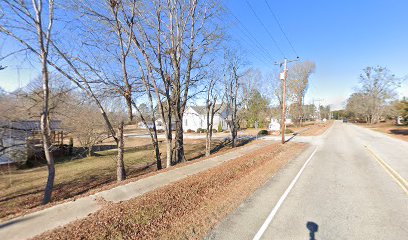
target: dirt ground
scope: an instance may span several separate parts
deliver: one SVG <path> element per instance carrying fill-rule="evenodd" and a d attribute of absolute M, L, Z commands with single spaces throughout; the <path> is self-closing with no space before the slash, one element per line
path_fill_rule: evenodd
<path fill-rule="evenodd" d="M 298 133 L 302 136 L 315 136 L 320 135 L 326 131 L 334 122 L 335 121 L 328 121 L 324 123 L 305 123 L 302 127 L 298 127 L 292 126 L 294 127 L 288 127 L 291 129 L 296 133 Z"/>
<path fill-rule="evenodd" d="M 38 236 L 34 239 L 201 239 L 223 218 L 232 211 L 252 193 L 263 184 L 281 168 L 305 149 L 306 145 L 297 143 L 291 143 L 284 145 L 273 143 L 273 144 L 204 172 L 189 177 L 176 183 L 172 184 L 131 200 L 116 204 L 108 204 L 99 211 L 82 220 L 77 221 L 62 228 Z"/>
<path fill-rule="evenodd" d="M 56 176 L 53 194 L 53 200 L 51 204 L 46 205 L 46 207 L 68 199 L 89 193 L 91 191 L 105 187 L 116 183 L 116 151 L 110 150 L 108 151 L 98 152 L 96 156 L 72 160 L 67 160 L 56 164 Z M 44 166 L 31 169 L 21 170 L 4 171 L 0 172 L 0 220 L 4 220 L 24 214 L 42 208 L 41 203 L 43 195 L 43 189 L 45 185 L 47 176 L 47 168 Z M 156 171 L 156 167 L 152 148 L 147 139 L 133 139 L 127 138 L 125 144 L 126 148 L 125 153 L 125 165 L 128 178 L 133 179 Z M 204 156 L 205 146 L 205 140 L 195 140 L 185 139 L 185 148 L 187 160 L 195 160 Z M 213 142 L 213 149 L 218 149 L 220 153 L 229 149 L 231 147 L 218 139 Z M 165 147 L 163 143 L 161 146 L 163 163 L 164 167 L 165 155 Z"/>
<path fill-rule="evenodd" d="M 406 141 L 408 141 L 408 126 L 399 126 L 395 125 L 393 121 L 387 121 L 389 122 L 384 122 L 371 125 L 365 124 L 357 124 L 357 125 L 366 127 L 376 131 L 381 132 L 393 137 Z"/>
<path fill-rule="evenodd" d="M 287 129 L 291 129 L 294 133 L 298 133 L 302 135 L 303 136 L 316 136 L 321 134 L 327 130 L 333 123 L 333 121 L 328 121 L 324 123 L 308 122 L 303 123 L 301 127 L 298 127 L 292 124 L 287 126 Z M 256 136 L 260 130 L 268 130 L 265 128 L 256 129 L 252 128 L 249 128 L 238 132 L 240 136 L 241 135 L 249 135 Z"/>

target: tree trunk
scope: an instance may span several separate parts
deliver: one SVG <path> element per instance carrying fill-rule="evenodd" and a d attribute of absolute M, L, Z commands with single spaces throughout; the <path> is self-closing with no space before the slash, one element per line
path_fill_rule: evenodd
<path fill-rule="evenodd" d="M 236 134 L 237 136 L 236 131 L 237 133 L 236 128 L 236 120 L 234 116 L 232 116 L 231 123 L 231 132 L 232 144 L 232 148 L 235 148 L 236 146 Z"/>
<path fill-rule="evenodd" d="M 41 117 L 41 129 L 43 144 L 43 148 L 45 156 L 47 162 L 48 176 L 43 199 L 43 204 L 46 204 L 50 202 L 52 197 L 52 193 L 54 182 L 55 176 L 55 172 L 54 159 L 52 154 L 50 150 L 51 146 L 51 141 L 49 117 L 49 106 L 48 108 L 49 102 L 49 78 L 47 66 L 45 61 L 43 61 L 43 67 L 42 71 L 43 81 L 43 111 Z"/>
<path fill-rule="evenodd" d="M 166 166 L 167 168 L 172 166 L 173 165 L 172 160 L 173 149 L 172 148 L 172 138 L 171 133 L 169 134 L 167 134 L 166 141 Z"/>
<path fill-rule="evenodd" d="M 213 130 L 213 126 L 215 111 L 214 109 L 216 100 L 212 105 L 211 104 L 207 110 L 207 125 L 206 144 L 206 149 L 205 156 L 210 156 L 211 154 L 211 145 Z"/>
<path fill-rule="evenodd" d="M 212 125 L 209 120 L 210 115 L 209 112 L 207 112 L 207 125 L 206 142 L 206 147 L 205 156 L 210 156 L 211 152 L 211 139 L 212 129 Z M 206 110 L 208 111 L 210 110 Z"/>
<path fill-rule="evenodd" d="M 205 156 L 210 156 L 211 154 L 211 148 L 212 132 L 212 128 L 213 130 L 212 125 L 209 129 L 209 131 L 207 131 L 206 142 L 206 149 Z"/>
<path fill-rule="evenodd" d="M 45 156 L 47 162 L 48 176 L 46 185 L 44 193 L 43 204 L 46 204 L 50 202 L 52 198 L 52 194 L 55 176 L 55 172 L 54 159 L 53 155 L 50 150 L 51 146 L 51 135 L 49 117 L 49 74 L 47 66 L 47 53 L 43 50 L 42 57 L 42 67 L 43 89 L 43 111 L 41 117 L 41 129 L 43 144 L 43 148 Z"/>
<path fill-rule="evenodd" d="M 232 121 L 232 127 L 231 131 L 232 137 L 232 148 L 235 148 L 236 146 L 236 142 L 238 127 L 237 110 L 237 104 L 236 100 L 237 96 L 237 92 L 238 84 L 236 83 L 234 95 L 232 106 L 233 106 Z"/>
<path fill-rule="evenodd" d="M 152 143 L 155 153 L 156 162 L 157 170 L 158 170 L 162 169 L 161 156 L 160 152 L 158 139 L 157 134 L 157 128 L 155 122 L 156 120 L 153 113 L 152 119 L 153 123 L 153 129 L 152 133 L 150 131 L 151 137 Z M 146 125 L 147 127 L 147 123 L 145 120 L 144 122 Z M 141 115 L 140 115 L 142 118 L 144 120 L 143 116 Z M 151 131 L 150 129 L 148 130 Z"/>
<path fill-rule="evenodd" d="M 157 170 L 159 170 L 163 168 L 162 166 L 160 153 L 159 149 L 158 142 L 155 142 L 154 145 L 155 152 L 156 162 Z"/>
<path fill-rule="evenodd" d="M 232 137 L 232 148 L 235 148 L 236 146 L 236 137 L 237 135 L 235 127 L 236 129 L 235 125 L 231 131 Z"/>
<path fill-rule="evenodd" d="M 304 112 L 303 114 L 303 98 L 301 98 L 299 105 L 299 124 L 301 128 L 302 126 Z"/>
<path fill-rule="evenodd" d="M 157 128 L 155 122 L 156 120 L 153 113 L 152 119 L 151 119 L 153 123 L 153 129 L 148 128 L 150 136 L 151 136 L 152 145 L 154 149 L 156 162 L 157 170 L 158 170 L 162 169 L 161 156 L 159 147 L 159 143 L 157 135 Z M 139 112 L 143 122 L 146 126 L 148 125 L 143 116 L 140 112 L 139 109 L 135 107 Z"/>
<path fill-rule="evenodd" d="M 118 137 L 118 145 L 117 168 L 117 181 L 122 181 L 126 179 L 126 175 L 124 163 L 124 146 L 123 127 L 124 124 L 122 120 L 118 129 L 119 136 Z"/>
<path fill-rule="evenodd" d="M 46 185 L 44 193 L 43 204 L 47 204 L 51 201 L 54 182 L 55 176 L 55 172 L 54 159 L 52 154 L 50 150 L 51 144 L 49 132 L 49 123 L 47 118 L 45 116 L 49 114 L 43 114 L 41 118 L 41 129 L 43 137 L 43 147 L 45 155 L 47 162 L 48 176 Z"/>
<path fill-rule="evenodd" d="M 172 166 L 173 164 L 173 160 L 172 162 L 173 156 L 173 152 L 172 133 L 172 126 L 171 124 L 172 120 L 170 110 L 167 116 L 166 140 L 166 166 L 167 168 Z"/>
<path fill-rule="evenodd" d="M 130 95 L 126 95 L 125 100 L 126 100 L 128 116 L 128 122 L 131 123 L 133 122 L 133 115 L 132 100 Z"/>
<path fill-rule="evenodd" d="M 89 157 L 94 155 L 93 148 L 93 146 L 88 146 L 87 149 L 87 156 Z"/>
<path fill-rule="evenodd" d="M 175 143 L 175 154 L 176 158 L 174 159 L 175 163 L 185 162 L 184 148 L 183 141 L 183 134 L 182 117 L 180 120 L 180 116 L 177 116 L 176 123 Z"/>

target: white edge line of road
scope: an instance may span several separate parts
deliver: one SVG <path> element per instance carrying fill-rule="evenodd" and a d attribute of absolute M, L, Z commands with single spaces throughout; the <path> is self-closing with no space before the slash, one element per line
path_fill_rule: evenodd
<path fill-rule="evenodd" d="M 261 238 L 276 214 L 282 204 L 294 186 L 304 170 L 310 161 L 312 159 L 318 148 L 317 146 L 310 156 L 303 165 L 302 167 L 297 174 L 279 200 L 274 207 L 263 224 L 254 237 L 253 240 L 257 240 L 261 239 Z"/>

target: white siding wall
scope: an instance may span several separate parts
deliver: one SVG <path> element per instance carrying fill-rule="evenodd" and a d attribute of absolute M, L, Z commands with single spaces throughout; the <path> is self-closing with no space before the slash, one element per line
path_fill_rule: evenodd
<path fill-rule="evenodd" d="M 219 115 L 217 113 L 214 117 L 213 128 L 214 129 L 218 131 L 218 126 L 221 122 L 221 124 L 223 130 L 228 130 L 227 122 Z"/>
<path fill-rule="evenodd" d="M 189 107 L 185 112 L 183 118 L 183 130 L 186 131 L 190 129 L 190 130 L 197 131 L 198 128 L 205 128 L 205 120 L 204 118 L 199 116 L 196 112 Z"/>
<path fill-rule="evenodd" d="M 206 115 L 198 115 L 192 108 L 188 107 L 185 112 L 183 118 L 183 130 L 186 131 L 190 129 L 190 130 L 197 131 L 198 128 L 206 129 L 207 127 Z M 213 129 L 218 130 L 218 126 L 220 122 L 223 130 L 228 130 L 228 127 L 226 121 L 218 114 L 217 113 L 214 117 Z"/>

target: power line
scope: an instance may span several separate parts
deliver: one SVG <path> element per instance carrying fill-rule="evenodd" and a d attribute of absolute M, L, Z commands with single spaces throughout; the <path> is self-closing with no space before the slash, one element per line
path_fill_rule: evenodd
<path fill-rule="evenodd" d="M 256 58 L 254 59 L 256 59 L 261 62 L 262 62 L 267 65 L 270 65 L 272 63 L 269 59 L 264 56 L 262 57 L 264 58 L 261 58 L 254 53 L 255 52 L 249 51 L 250 54 Z M 240 37 L 244 42 L 249 43 L 248 41 L 241 37 Z"/>
<path fill-rule="evenodd" d="M 238 35 L 236 35 L 244 41 L 245 42 L 250 44 L 248 45 L 254 46 L 254 50 L 258 50 L 260 56 L 267 61 L 271 63 L 273 63 L 275 60 L 271 57 L 268 54 L 262 46 L 263 45 L 257 45 L 257 43 L 250 38 L 250 35 L 247 35 L 239 26 L 238 28 L 242 34 L 242 35 L 246 37 L 246 38 L 243 37 Z"/>
<path fill-rule="evenodd" d="M 242 27 L 241 32 L 243 32 L 245 35 L 245 31 L 247 34 L 246 36 L 251 39 L 252 39 L 253 43 L 261 50 L 261 52 L 265 53 L 274 63 L 275 59 L 269 51 L 263 47 L 261 43 L 257 40 L 240 20 L 230 11 L 229 11 L 232 17 L 233 16 L 235 18 L 240 25 Z M 244 31 L 242 31 L 243 28 Z"/>
<path fill-rule="evenodd" d="M 266 26 L 259 17 L 256 13 L 255 11 L 247 0 L 246 1 L 246 2 L 254 15 L 263 27 L 268 34 L 269 36 L 272 40 L 275 46 L 279 51 L 284 58 L 286 58 L 285 55 L 277 43 L 273 36 L 266 27 Z"/>
<path fill-rule="evenodd" d="M 280 22 L 277 17 L 274 13 L 272 9 L 267 1 L 268 0 L 264 0 L 270 12 L 274 18 L 279 27 L 285 38 L 288 42 L 292 50 L 295 54 L 297 57 L 298 55 L 292 43 L 287 36 Z"/>

